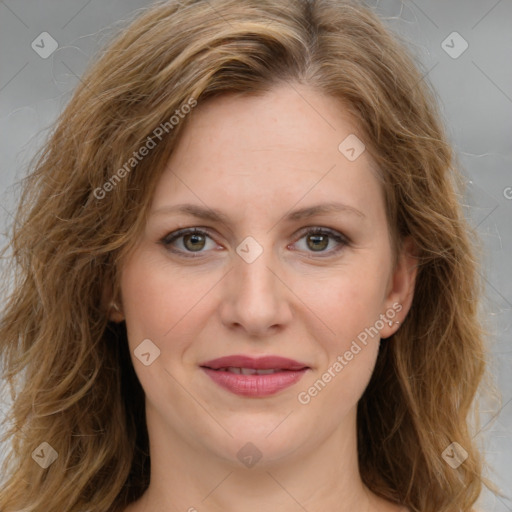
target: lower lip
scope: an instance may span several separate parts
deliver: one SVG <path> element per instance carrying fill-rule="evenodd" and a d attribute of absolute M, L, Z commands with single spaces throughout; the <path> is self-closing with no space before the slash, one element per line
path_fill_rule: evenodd
<path fill-rule="evenodd" d="M 284 389 L 293 385 L 301 379 L 307 369 L 292 371 L 286 371 L 263 375 L 245 375 L 222 371 L 213 370 L 209 368 L 201 367 L 209 377 L 220 386 L 237 395 L 252 397 L 263 397 L 272 395 Z"/>

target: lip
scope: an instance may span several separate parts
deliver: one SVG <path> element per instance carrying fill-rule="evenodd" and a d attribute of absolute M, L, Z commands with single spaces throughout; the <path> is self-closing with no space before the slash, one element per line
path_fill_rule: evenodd
<path fill-rule="evenodd" d="M 308 368 L 308 365 L 291 359 L 278 356 L 266 356 L 255 358 L 243 355 L 233 355 L 215 359 L 202 363 L 200 366 L 217 370 L 221 368 L 232 367 L 239 367 L 253 369 L 274 369 L 295 370 L 299 370 L 304 368 Z"/>
<path fill-rule="evenodd" d="M 291 386 L 300 380 L 309 368 L 306 364 L 290 359 L 277 356 L 267 356 L 256 358 L 240 355 L 233 355 L 212 360 L 202 363 L 200 367 L 217 385 L 237 395 L 249 397 L 263 397 L 275 394 L 282 390 Z M 281 370 L 271 374 L 259 375 L 246 375 L 233 373 L 221 370 L 228 367 L 245 368 L 259 370 L 266 370 L 270 369 Z"/>

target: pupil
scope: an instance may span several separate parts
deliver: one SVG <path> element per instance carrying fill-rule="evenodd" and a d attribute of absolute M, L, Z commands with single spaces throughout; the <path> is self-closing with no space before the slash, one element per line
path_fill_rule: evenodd
<path fill-rule="evenodd" d="M 202 249 L 204 246 L 204 238 L 202 235 L 198 234 L 188 234 L 190 235 L 185 235 L 184 239 L 184 243 L 188 250 L 196 251 Z M 192 244 L 192 245 L 188 245 L 190 244 L 187 242 L 192 242 Z M 199 243 L 199 245 L 194 245 L 193 244 L 196 244 Z"/>
<path fill-rule="evenodd" d="M 322 250 L 326 248 L 328 244 L 328 237 L 325 235 L 319 234 L 321 235 L 310 235 L 310 237 L 308 237 L 308 244 L 310 248 L 314 250 L 318 249 Z M 310 245 L 311 240 L 313 243 L 313 245 Z M 320 242 L 320 244 L 317 243 Z"/>

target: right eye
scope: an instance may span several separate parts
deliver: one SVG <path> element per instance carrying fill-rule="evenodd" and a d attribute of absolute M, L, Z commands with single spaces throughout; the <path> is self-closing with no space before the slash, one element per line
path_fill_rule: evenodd
<path fill-rule="evenodd" d="M 186 228 L 170 233 L 163 238 L 160 242 L 173 253 L 177 253 L 183 255 L 184 257 L 199 257 L 201 253 L 207 252 L 202 249 L 208 248 L 207 247 L 209 239 L 215 246 L 210 248 L 212 249 L 217 246 L 213 240 L 207 232 L 197 228 Z M 199 254 L 197 256 L 193 253 Z"/>

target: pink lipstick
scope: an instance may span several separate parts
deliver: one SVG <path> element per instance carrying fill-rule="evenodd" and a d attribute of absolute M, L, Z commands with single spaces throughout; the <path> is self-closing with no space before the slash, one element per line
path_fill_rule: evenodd
<path fill-rule="evenodd" d="M 204 362 L 200 366 L 211 379 L 220 386 L 235 394 L 250 397 L 263 397 L 272 395 L 298 382 L 309 368 L 307 365 L 294 360 L 277 356 L 268 356 L 257 358 L 240 355 L 232 355 Z"/>

